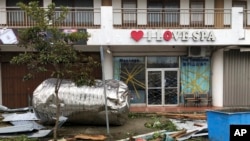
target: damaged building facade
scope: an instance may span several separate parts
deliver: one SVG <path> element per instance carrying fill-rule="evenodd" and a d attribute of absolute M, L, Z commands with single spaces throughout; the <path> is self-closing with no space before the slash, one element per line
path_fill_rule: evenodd
<path fill-rule="evenodd" d="M 195 93 L 198 94 L 209 94 L 213 97 L 212 105 L 220 107 L 235 106 L 245 106 L 250 105 L 249 97 L 250 71 L 250 47 L 250 32 L 249 28 L 250 24 L 250 17 L 249 13 L 250 5 L 250 0 L 83 0 L 41 0 L 39 5 L 46 7 L 49 3 L 53 2 L 58 6 L 62 5 L 68 7 L 70 12 L 65 20 L 59 27 L 65 32 L 86 31 L 91 35 L 86 44 L 76 46 L 76 48 L 87 54 L 95 57 L 100 60 L 100 52 L 101 46 L 104 50 L 104 64 L 105 79 L 116 79 L 124 81 L 129 87 L 131 94 L 131 106 L 178 106 L 183 105 L 185 94 Z M 4 105 L 11 108 L 28 106 L 28 97 L 32 97 L 33 90 L 49 76 L 45 74 L 40 75 L 32 82 L 22 82 L 22 77 L 26 70 L 23 66 L 15 66 L 9 64 L 10 58 L 23 50 L 15 46 L 18 41 L 18 36 L 17 29 L 32 27 L 32 21 L 15 5 L 20 0 L 0 0 L 1 9 L 0 11 L 1 67 L 0 102 Z M 101 68 L 95 74 L 97 78 L 101 79 Z M 30 1 L 26 0 L 24 2 L 28 3 Z"/>

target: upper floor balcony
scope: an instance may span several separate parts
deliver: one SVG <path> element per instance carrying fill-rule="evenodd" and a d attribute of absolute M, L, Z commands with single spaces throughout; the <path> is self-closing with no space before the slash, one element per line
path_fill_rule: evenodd
<path fill-rule="evenodd" d="M 126 8 L 126 9 L 121 8 L 117 9 L 112 8 L 113 24 L 113 28 L 132 29 L 148 29 L 146 28 L 155 29 L 198 29 L 220 29 L 231 28 L 232 20 L 232 9 L 169 9 L 163 11 L 159 9 L 137 9 L 139 8 L 130 9 Z M 65 20 L 61 23 L 59 25 L 60 28 L 85 28 L 89 29 L 94 28 L 100 28 L 102 18 L 105 20 L 106 17 L 101 17 L 101 8 L 78 8 L 69 8 L 69 12 Z M 26 28 L 35 25 L 34 21 L 23 11 L 15 7 L 8 7 L 0 9 L 0 27 L 8 26 L 8 28 Z M 244 20 L 243 18 L 244 29 L 250 25 L 250 13 L 248 10 L 244 10 L 243 14 Z M 57 10 L 55 14 L 57 16 L 61 15 L 61 11 Z"/>

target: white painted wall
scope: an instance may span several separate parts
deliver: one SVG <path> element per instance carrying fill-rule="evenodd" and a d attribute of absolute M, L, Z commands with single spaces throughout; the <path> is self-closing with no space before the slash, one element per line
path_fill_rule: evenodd
<path fill-rule="evenodd" d="M 0 24 L 6 24 L 7 22 L 7 18 L 6 7 L 5 9 L 6 5 L 6 0 L 0 0 Z"/>
<path fill-rule="evenodd" d="M 214 25 L 214 0 L 205 0 L 205 14 L 206 12 L 205 17 L 205 25 Z"/>
<path fill-rule="evenodd" d="M 241 7 L 233 7 L 232 10 L 232 19 L 235 19 L 233 20 L 232 21 L 232 27 L 231 25 L 232 30 L 236 33 L 235 36 L 239 38 L 237 39 L 245 39 L 245 32 L 243 28 L 243 8 Z"/>
<path fill-rule="evenodd" d="M 215 52 L 214 53 L 212 57 L 212 88 L 213 106 L 222 107 L 223 107 L 223 49 L 222 49 Z"/>

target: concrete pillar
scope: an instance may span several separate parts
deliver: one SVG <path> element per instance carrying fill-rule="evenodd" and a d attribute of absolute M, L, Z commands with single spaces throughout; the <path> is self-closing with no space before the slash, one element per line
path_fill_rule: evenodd
<path fill-rule="evenodd" d="M 234 19 L 230 21 L 232 21 L 231 26 L 233 31 L 234 30 L 237 34 L 238 32 L 238 35 L 234 35 L 235 37 L 239 37 L 239 40 L 241 40 L 245 39 L 245 34 L 243 26 L 243 8 L 241 7 L 232 7 L 232 19 Z"/>
<path fill-rule="evenodd" d="M 212 90 L 213 106 L 219 107 L 223 107 L 223 62 L 223 49 L 220 49 L 213 53 L 212 60 L 212 75 Z"/>
<path fill-rule="evenodd" d="M 100 43 L 103 47 L 104 51 L 103 50 L 104 55 L 104 59 L 103 63 L 104 67 L 105 77 L 106 81 L 108 79 L 112 79 L 113 77 L 113 62 L 112 53 L 108 53 L 107 50 L 109 45 L 112 41 L 113 22 L 113 12 L 112 7 L 108 6 L 102 6 L 101 9 L 101 26 Z"/>

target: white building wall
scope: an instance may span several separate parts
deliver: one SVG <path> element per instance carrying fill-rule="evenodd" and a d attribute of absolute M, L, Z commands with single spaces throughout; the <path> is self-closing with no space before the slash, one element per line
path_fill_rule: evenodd
<path fill-rule="evenodd" d="M 6 7 L 5 9 L 6 5 L 6 0 L 0 0 L 0 24 L 6 24 L 7 22 L 7 18 Z"/>
<path fill-rule="evenodd" d="M 215 52 L 214 53 L 212 57 L 212 95 L 213 101 L 212 105 L 215 106 L 219 107 L 223 107 L 223 49 L 221 49 Z"/>

